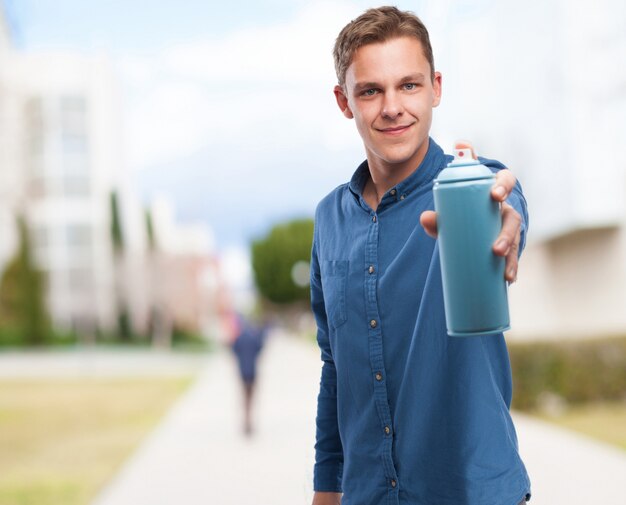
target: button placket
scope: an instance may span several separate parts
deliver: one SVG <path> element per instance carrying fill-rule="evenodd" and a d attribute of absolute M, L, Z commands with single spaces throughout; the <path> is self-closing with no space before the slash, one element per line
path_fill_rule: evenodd
<path fill-rule="evenodd" d="M 386 374 L 384 365 L 383 350 L 383 327 L 378 308 L 377 276 L 378 264 L 378 248 L 380 223 L 378 222 L 376 213 L 371 212 L 370 216 L 372 223 L 368 228 L 364 272 L 366 312 L 368 331 L 369 354 L 371 369 L 374 380 L 372 391 L 380 424 L 381 434 L 382 470 L 387 482 L 395 481 L 396 483 L 390 487 L 395 488 L 397 484 L 395 480 L 397 476 L 392 454 L 393 448 L 393 435 L 391 414 L 385 378 Z M 393 488 L 393 493 L 397 495 L 397 490 Z"/>

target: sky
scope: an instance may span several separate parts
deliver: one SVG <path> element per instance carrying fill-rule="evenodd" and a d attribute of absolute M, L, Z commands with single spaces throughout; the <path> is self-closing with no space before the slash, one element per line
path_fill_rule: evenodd
<path fill-rule="evenodd" d="M 338 185 L 348 180 L 365 153 L 353 123 L 342 116 L 331 94 L 335 81 L 331 51 L 336 35 L 345 24 L 376 2 L 360 0 L 274 0 L 237 2 L 117 0 L 87 2 L 76 0 L 4 0 L 12 22 L 16 47 L 25 50 L 60 48 L 89 53 L 108 53 L 123 89 L 124 163 L 140 198 L 146 202 L 158 194 L 172 199 L 180 222 L 203 222 L 213 230 L 218 249 L 245 248 L 277 222 L 313 214 L 317 202 Z M 456 139 L 472 139 L 480 154 L 501 160 L 521 179 L 533 213 L 534 236 L 569 229 L 589 220 L 608 222 L 622 211 L 608 203 L 621 201 L 621 194 L 602 195 L 588 191 L 595 175 L 584 168 L 598 158 L 598 149 L 580 149 L 584 139 L 596 146 L 619 145 L 618 130 L 623 117 L 624 67 L 614 63 L 623 58 L 626 41 L 623 29 L 625 8 L 620 0 L 598 0 L 590 11 L 587 1 L 522 3 L 511 0 L 418 0 L 395 2 L 401 8 L 415 11 L 429 28 L 437 69 L 443 71 L 443 100 L 434 115 L 432 135 L 448 153 Z M 604 171 L 613 168 L 608 149 L 601 148 Z M 566 204 L 555 206 L 551 201 L 556 187 Z"/>
<path fill-rule="evenodd" d="M 87 2 L 76 0 L 3 0 L 12 23 L 15 46 L 26 51 L 65 49 L 87 53 L 106 53 L 112 61 L 123 93 L 124 161 L 138 197 L 145 202 L 164 195 L 173 201 L 177 219 L 183 222 L 203 222 L 212 228 L 218 249 L 249 246 L 250 241 L 263 235 L 274 224 L 291 218 L 312 216 L 317 202 L 338 185 L 348 180 L 365 153 L 353 123 L 345 119 L 337 108 L 332 91 L 336 81 L 331 52 L 336 35 L 346 23 L 377 2 L 358 0 L 274 0 L 237 2 L 118 0 Z M 471 15 L 490 1 L 454 0 L 455 15 Z M 397 2 L 398 7 L 417 11 L 430 1 Z M 438 0 L 438 12 L 448 14 L 450 1 Z"/>
<path fill-rule="evenodd" d="M 139 197 L 146 202 L 157 195 L 165 195 L 173 201 L 179 221 L 206 223 L 213 229 L 218 249 L 244 246 L 267 231 L 274 223 L 297 217 L 312 216 L 317 202 L 337 185 L 347 180 L 365 155 L 354 125 L 339 113 L 332 92 L 335 81 L 331 51 L 334 39 L 342 26 L 374 3 L 359 1 L 296 1 L 276 0 L 237 3 L 196 1 L 149 1 L 5 0 L 17 48 L 32 51 L 60 48 L 89 53 L 105 53 L 111 58 L 123 92 L 124 160 Z"/>

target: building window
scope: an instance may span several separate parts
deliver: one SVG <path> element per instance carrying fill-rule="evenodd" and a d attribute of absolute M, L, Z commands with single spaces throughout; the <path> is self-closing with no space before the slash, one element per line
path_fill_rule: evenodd
<path fill-rule="evenodd" d="M 26 153 L 27 165 L 30 176 L 34 179 L 42 177 L 44 172 L 44 150 L 45 126 L 43 116 L 43 103 L 41 98 L 37 97 L 28 99 L 25 105 L 26 136 L 25 140 L 26 144 Z"/>
<path fill-rule="evenodd" d="M 51 245 L 50 235 L 50 231 L 47 227 L 42 225 L 34 226 L 33 225 L 31 234 L 33 242 L 33 246 L 36 248 L 45 248 Z"/>
<path fill-rule="evenodd" d="M 63 192 L 64 196 L 69 197 L 87 197 L 90 193 L 90 183 L 89 179 L 85 176 L 75 175 L 66 175 L 63 179 Z"/>
<path fill-rule="evenodd" d="M 38 267 L 45 270 L 49 267 L 51 252 L 53 247 L 52 234 L 52 230 L 45 225 L 39 224 L 31 226 L 31 237 L 35 261 Z"/>
<path fill-rule="evenodd" d="M 67 244 L 69 248 L 78 247 L 83 248 L 90 247 L 92 243 L 92 227 L 86 224 L 74 224 L 68 226 L 66 231 L 67 235 Z"/>
<path fill-rule="evenodd" d="M 63 155 L 63 161 L 64 173 L 68 174 L 87 173 L 89 169 L 88 150 L 87 106 L 85 98 L 81 96 L 62 96 L 60 101 L 61 147 Z"/>
<path fill-rule="evenodd" d="M 84 268 L 76 268 L 68 270 L 68 282 L 70 290 L 75 291 L 82 291 L 91 290 L 94 284 L 93 279 L 93 274 L 92 270 Z"/>
<path fill-rule="evenodd" d="M 82 96 L 77 95 L 75 96 L 65 96 L 61 97 L 61 122 L 63 134 L 68 136 L 85 137 L 87 129 L 86 99 Z"/>

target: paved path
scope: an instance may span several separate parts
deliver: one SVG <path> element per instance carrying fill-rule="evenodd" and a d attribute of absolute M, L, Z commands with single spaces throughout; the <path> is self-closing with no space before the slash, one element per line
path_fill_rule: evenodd
<path fill-rule="evenodd" d="M 526 465 L 531 479 L 533 497 L 531 505 L 626 505 L 626 451 L 622 451 L 566 430 L 560 429 L 535 419 L 517 414 L 514 418 L 518 434 L 521 455 Z"/>
<path fill-rule="evenodd" d="M 240 399 L 234 362 L 228 353 L 220 353 L 211 357 L 195 385 L 177 404 L 92 505 L 309 505 L 312 494 L 312 471 L 315 404 L 320 365 L 318 352 L 314 347 L 284 336 L 276 336 L 270 340 L 262 356 L 257 406 L 257 432 L 248 440 L 241 435 Z M 525 416 L 515 415 L 523 457 L 533 480 L 533 505 L 626 505 L 626 453 L 555 428 Z"/>
<path fill-rule="evenodd" d="M 84 347 L 73 350 L 64 349 L 50 350 L 4 351 L 0 353 L 0 378 L 18 379 L 41 378 L 103 377 L 114 377 L 186 376 L 199 372 L 206 366 L 206 353 L 180 352 L 172 352 L 163 350 L 146 348 L 126 349 L 120 346 L 116 348 Z"/>

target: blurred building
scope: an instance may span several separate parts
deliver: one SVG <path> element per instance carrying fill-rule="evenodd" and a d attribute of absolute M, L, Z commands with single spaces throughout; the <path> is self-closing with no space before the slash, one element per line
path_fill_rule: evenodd
<path fill-rule="evenodd" d="M 0 238 L 0 273 L 3 266 L 10 258 L 16 245 L 15 223 L 14 210 L 18 204 L 19 186 L 19 174 L 18 170 L 20 154 L 18 149 L 17 130 L 14 126 L 18 115 L 18 110 L 14 95 L 14 90 L 11 84 L 11 69 L 12 52 L 11 41 L 8 23 L 0 4 Z"/>
<path fill-rule="evenodd" d="M 626 144 L 626 112 L 626 3 L 619 0 L 582 1 L 549 0 L 538 5 L 509 1 L 460 1 L 426 2 L 425 21 L 435 27 L 434 45 L 436 64 L 444 77 L 442 104 L 435 114 L 435 137 L 444 141 L 447 148 L 458 138 L 472 139 L 481 154 L 504 161 L 522 182 L 531 212 L 529 243 L 522 260 L 518 283 L 510 287 L 513 335 L 522 338 L 567 338 L 626 334 L 626 157 L 620 152 Z"/>
<path fill-rule="evenodd" d="M 154 209 L 151 230 L 147 226 L 145 210 L 134 194 L 124 173 L 121 102 L 112 66 L 106 57 L 65 52 L 25 52 L 14 50 L 0 2 L 0 237 L 0 273 L 14 254 L 17 245 L 16 216 L 21 213 L 26 217 L 32 236 L 35 259 L 46 275 L 48 307 L 55 327 L 76 331 L 85 338 L 93 338 L 100 330 L 110 334 L 118 329 L 121 317 L 126 317 L 132 332 L 153 336 L 167 345 L 174 329 L 208 335 L 218 326 L 214 319 L 218 274 L 212 240 L 208 231 L 199 227 L 181 227 L 174 222 L 173 214 Z"/>
<path fill-rule="evenodd" d="M 154 199 L 149 211 L 151 230 L 147 239 L 145 252 L 133 260 L 143 263 L 143 268 L 133 269 L 142 272 L 146 277 L 141 285 L 146 287 L 147 297 L 142 319 L 149 327 L 154 339 L 158 343 L 166 344 L 173 331 L 182 331 L 213 338 L 219 337 L 220 327 L 220 303 L 223 293 L 219 265 L 215 251 L 214 239 L 207 226 L 190 224 L 182 225 L 176 223 L 174 209 L 171 203 L 162 196 Z"/>
<path fill-rule="evenodd" d="M 113 289 L 114 267 L 112 250 L 109 200 L 121 168 L 120 126 L 118 104 L 112 71 L 104 58 L 58 53 L 15 53 L 11 65 L 12 85 L 19 114 L 15 125 L 21 150 L 20 160 L 21 210 L 26 217 L 33 236 L 34 254 L 47 279 L 49 308 L 56 326 L 90 332 L 97 328 L 110 327 L 114 318 Z"/>

